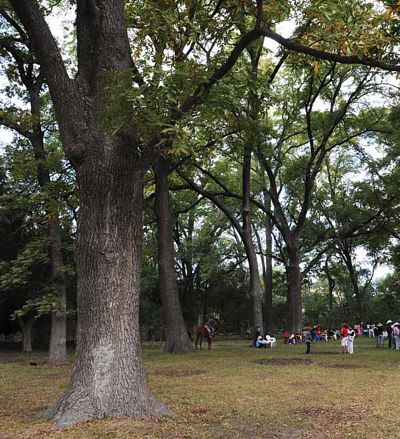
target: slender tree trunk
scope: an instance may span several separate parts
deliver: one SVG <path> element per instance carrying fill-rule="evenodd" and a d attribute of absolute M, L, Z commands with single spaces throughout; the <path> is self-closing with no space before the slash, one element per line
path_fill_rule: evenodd
<path fill-rule="evenodd" d="M 250 236 L 246 237 L 245 247 L 247 248 L 247 256 L 249 265 L 250 275 L 250 292 L 252 311 L 252 315 L 254 334 L 255 336 L 257 328 L 264 334 L 264 329 L 262 311 L 262 307 L 260 293 L 260 277 L 259 273 L 257 257 L 251 237 L 251 233 Z"/>
<path fill-rule="evenodd" d="M 193 247 L 194 215 L 192 209 L 189 213 L 187 235 L 184 248 L 182 251 L 182 262 L 184 265 L 185 302 L 186 306 L 187 318 L 192 327 L 196 322 L 198 312 L 197 307 L 197 302 L 195 294 L 195 271 L 193 265 Z"/>
<path fill-rule="evenodd" d="M 290 302 L 289 306 L 290 312 L 290 327 L 292 332 L 302 332 L 303 321 L 302 310 L 301 285 L 300 253 L 298 238 L 292 237 L 290 245 L 288 245 L 288 258 L 289 266 L 288 264 L 289 290 Z"/>
<path fill-rule="evenodd" d="M 22 352 L 24 353 L 28 353 L 32 352 L 32 340 L 31 336 L 32 332 L 32 328 L 34 323 L 34 317 L 30 317 L 25 321 L 24 322 L 23 318 L 18 318 L 18 322 L 22 332 Z"/>
<path fill-rule="evenodd" d="M 53 409 L 46 414 L 56 419 L 58 427 L 68 426 L 84 420 L 108 417 L 132 417 L 155 416 L 165 414 L 168 410 L 154 398 L 148 387 L 142 361 L 139 327 L 139 292 L 142 234 L 142 185 L 144 172 L 135 156 L 131 145 L 121 141 L 102 139 L 106 143 L 103 155 L 95 155 L 78 167 L 77 175 L 80 197 L 76 251 L 78 286 L 78 319 L 76 360 L 69 387 Z M 95 139 L 101 141 L 101 135 Z"/>
<path fill-rule="evenodd" d="M 48 360 L 48 364 L 61 364 L 67 362 L 66 335 L 66 282 L 63 269 L 64 265 L 61 244 L 61 236 L 58 212 L 50 211 L 46 211 L 49 218 L 48 228 L 48 232 L 50 240 L 50 255 L 52 287 L 57 299 L 57 305 L 52 309 L 51 318 L 51 327 L 50 342 Z M 44 146 L 43 135 L 40 117 L 40 107 L 39 98 L 41 83 L 39 82 L 29 90 L 30 97 L 31 111 L 33 117 L 32 130 L 32 134 L 30 137 L 37 168 L 37 173 L 39 184 L 44 191 L 49 187 L 50 181 L 50 173 L 47 164 L 47 159 Z"/>
<path fill-rule="evenodd" d="M 158 246 L 159 287 L 164 314 L 166 329 L 166 338 L 165 351 L 170 353 L 181 354 L 193 351 L 194 349 L 190 340 L 183 317 L 179 297 L 176 275 L 174 255 L 173 225 L 168 186 L 168 178 L 170 171 L 170 167 L 169 163 L 166 159 L 160 158 L 155 168 L 156 181 L 155 202 L 155 208 L 157 219 L 158 233 L 157 231 Z"/>
<path fill-rule="evenodd" d="M 332 312 L 333 308 L 333 293 L 335 286 L 335 280 L 332 276 L 329 267 L 328 259 L 327 258 L 325 265 L 325 271 L 327 276 L 328 282 L 328 307 L 330 312 Z"/>
<path fill-rule="evenodd" d="M 256 237 L 259 249 L 262 271 L 262 275 L 264 283 L 265 316 L 266 333 L 270 334 L 272 331 L 272 262 L 271 258 L 268 254 L 264 256 L 262 244 L 260 236 L 255 227 L 254 228 L 254 233 Z M 267 243 L 267 249 L 271 250 L 271 246 L 268 247 L 268 241 Z M 268 239 L 268 236 L 265 237 Z"/>
<path fill-rule="evenodd" d="M 266 246 L 265 269 L 264 281 L 265 297 L 265 323 L 267 332 L 271 334 L 273 331 L 273 306 L 272 302 L 273 296 L 273 277 L 272 254 L 272 231 L 273 227 L 272 220 L 267 217 L 265 223 L 265 236 Z M 271 208 L 271 201 L 267 193 L 265 193 L 263 198 L 267 201 L 269 209 Z"/>
<path fill-rule="evenodd" d="M 255 346 L 257 331 L 259 330 L 263 335 L 264 329 L 262 311 L 262 306 L 260 292 L 260 278 L 257 257 L 252 237 L 251 222 L 250 184 L 251 156 L 251 146 L 248 144 L 244 146 L 242 183 L 243 191 L 242 212 L 243 224 L 243 240 L 249 265 L 250 275 L 250 292 L 252 312 L 253 328 L 253 343 Z"/>
<path fill-rule="evenodd" d="M 252 306 L 253 326 L 253 344 L 255 347 L 257 334 L 259 330 L 263 336 L 264 332 L 264 325 L 262 311 L 262 304 L 260 290 L 260 277 L 257 256 L 252 238 L 251 221 L 251 164 L 252 154 L 260 140 L 259 112 L 260 108 L 260 98 L 250 86 L 249 93 L 249 99 L 248 116 L 252 123 L 248 134 L 248 139 L 244 146 L 243 159 L 242 184 L 242 197 L 243 239 L 250 270 L 250 293 Z M 250 81 L 256 81 L 258 76 L 258 66 L 263 45 L 263 38 L 255 44 L 247 47 L 247 51 L 250 57 L 251 64 Z"/>
<path fill-rule="evenodd" d="M 52 278 L 52 283 L 58 299 L 57 307 L 52 310 L 51 319 L 51 328 L 48 364 L 61 364 L 67 362 L 66 333 L 66 311 L 67 307 L 66 300 L 66 282 L 63 270 L 64 267 L 61 246 L 61 236 L 58 215 L 53 219 L 51 219 L 48 227 L 50 239 L 50 254 Z"/>
<path fill-rule="evenodd" d="M 357 309 L 360 319 L 363 314 L 363 303 L 362 299 L 359 285 L 357 272 L 353 264 L 352 253 L 351 247 L 344 241 L 340 246 L 340 250 L 341 254 L 349 273 L 350 278 L 353 288 L 353 292 L 356 299 Z"/>

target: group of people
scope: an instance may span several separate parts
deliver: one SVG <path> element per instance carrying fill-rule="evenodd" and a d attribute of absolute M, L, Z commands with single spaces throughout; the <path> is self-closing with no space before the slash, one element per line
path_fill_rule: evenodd
<path fill-rule="evenodd" d="M 354 354 L 354 339 L 363 335 L 375 338 L 376 348 L 384 348 L 384 340 L 388 338 L 388 347 L 400 350 L 400 323 L 387 320 L 385 328 L 382 323 L 376 323 L 368 325 L 361 324 L 349 325 L 343 324 L 340 330 L 328 330 L 322 331 L 320 326 L 309 326 L 305 327 L 303 332 L 295 334 L 285 331 L 281 334 L 285 344 L 295 344 L 298 342 L 304 342 L 306 345 L 306 354 L 310 354 L 311 348 L 311 342 L 334 340 L 340 339 L 341 345 L 341 353 Z M 262 337 L 259 332 L 256 342 L 256 348 L 267 347 L 274 347 L 277 339 L 268 335 Z"/>
<path fill-rule="evenodd" d="M 388 347 L 393 349 L 400 350 L 400 323 L 398 322 L 393 323 L 393 320 L 388 320 L 384 326 L 381 322 L 376 322 L 372 324 L 365 324 L 361 321 L 361 331 L 357 335 L 362 335 L 367 337 L 374 338 L 376 347 L 379 348 L 383 348 L 385 340 L 388 339 Z"/>
<path fill-rule="evenodd" d="M 382 323 L 376 323 L 372 325 L 366 325 L 369 326 L 369 336 L 372 331 L 372 335 L 375 339 L 375 343 L 377 348 L 384 348 L 384 341 L 387 337 L 388 341 L 388 347 L 400 350 L 400 323 L 398 322 L 393 323 L 393 320 L 387 320 L 385 328 Z"/>
<path fill-rule="evenodd" d="M 341 352 L 345 353 L 354 354 L 354 339 L 356 336 L 356 331 L 352 328 L 344 324 L 340 332 L 341 342 Z M 310 354 L 311 350 L 311 343 L 312 341 L 316 342 L 322 339 L 316 339 L 313 333 L 313 327 L 307 326 L 304 330 L 302 336 L 304 341 L 306 345 L 306 354 Z M 330 333 L 332 338 L 337 338 L 335 337 L 336 331 L 328 331 L 327 334 Z M 328 340 L 328 334 L 326 339 L 324 340 Z"/>
<path fill-rule="evenodd" d="M 343 324 L 340 332 L 341 342 L 341 350 L 342 354 L 344 353 L 353 354 L 354 352 L 354 340 L 356 336 L 356 335 L 360 335 L 350 326 L 345 325 L 347 324 Z"/>
<path fill-rule="evenodd" d="M 305 327 L 302 336 L 303 340 L 306 344 L 306 354 L 310 354 L 311 348 L 311 342 L 314 341 L 315 342 L 323 340 L 336 339 L 340 336 L 341 342 L 341 352 L 344 353 L 354 354 L 354 338 L 358 335 L 357 326 L 353 327 L 343 324 L 343 325 L 340 331 L 335 331 L 331 330 L 329 331 L 325 331 L 321 334 L 318 334 L 318 330 L 309 326 Z"/>
<path fill-rule="evenodd" d="M 372 332 L 372 336 L 375 338 L 376 348 L 384 348 L 384 340 L 388 338 L 388 347 L 400 350 L 400 323 L 398 322 L 393 323 L 392 319 L 386 322 L 386 327 L 384 327 L 382 323 L 376 323 L 372 325 L 367 325 L 365 330 L 362 323 L 354 326 L 343 324 L 341 330 L 333 331 L 328 331 L 328 334 L 333 333 L 335 339 L 340 337 L 341 343 L 341 353 L 354 354 L 354 339 L 364 334 L 371 336 L 370 330 Z M 310 353 L 310 346 L 313 339 L 312 331 L 310 327 L 306 327 L 303 334 L 304 340 L 307 344 L 307 348 L 306 353 Z"/>

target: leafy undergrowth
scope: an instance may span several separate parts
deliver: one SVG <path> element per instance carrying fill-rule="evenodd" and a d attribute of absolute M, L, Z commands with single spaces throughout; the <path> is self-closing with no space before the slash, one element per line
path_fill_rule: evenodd
<path fill-rule="evenodd" d="M 157 397 L 173 409 L 174 415 L 160 419 L 133 420 L 128 419 L 88 422 L 66 430 L 54 430 L 51 423 L 41 419 L 37 415 L 52 404 L 66 387 L 72 366 L 45 367 L 45 354 L 37 353 L 27 357 L 18 354 L 0 353 L 0 439 L 31 438 L 141 438 L 200 438 L 289 438 L 366 438 L 383 439 L 400 438 L 400 418 L 398 408 L 398 398 L 400 394 L 400 353 L 387 348 L 376 350 L 371 339 L 356 340 L 354 356 L 340 354 L 338 342 L 312 344 L 312 355 L 306 357 L 304 345 L 290 346 L 280 344 L 274 349 L 252 349 L 248 341 L 218 340 L 211 351 L 204 350 L 182 356 L 163 354 L 160 344 L 144 344 L 145 363 L 150 385 Z"/>

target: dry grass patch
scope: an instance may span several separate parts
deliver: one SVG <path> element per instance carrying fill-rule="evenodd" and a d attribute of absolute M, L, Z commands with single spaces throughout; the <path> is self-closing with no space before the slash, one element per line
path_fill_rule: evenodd
<path fill-rule="evenodd" d="M 208 372 L 204 370 L 153 370 L 149 372 L 150 375 L 154 375 L 170 377 L 174 378 L 179 377 L 184 377 L 196 375 L 202 375 Z"/>
<path fill-rule="evenodd" d="M 326 355 L 327 351 L 335 353 L 340 351 L 339 343 L 333 342 L 312 345 L 312 355 L 306 357 L 304 345 L 289 346 L 281 344 L 275 349 L 264 350 L 250 348 L 247 341 L 223 341 L 215 343 L 212 351 L 204 350 L 182 356 L 174 356 L 163 353 L 160 344 L 144 345 L 145 365 L 153 392 L 174 411 L 174 415 L 159 419 L 127 419 L 92 421 L 66 430 L 54 431 L 51 423 L 38 418 L 37 414 L 53 404 L 67 386 L 71 366 L 54 368 L 29 366 L 30 361 L 45 362 L 45 354 L 35 354 L 28 358 L 21 358 L 13 354 L 0 354 L 0 439 L 60 438 L 79 439 L 135 438 L 198 439 L 217 438 L 242 439 L 287 439 L 316 438 L 392 439 L 400 438 L 400 418 L 393 415 L 393 401 L 397 400 L 400 390 L 399 370 L 400 353 L 388 349 L 376 350 L 370 340 L 356 341 L 356 350 L 354 356 Z"/>

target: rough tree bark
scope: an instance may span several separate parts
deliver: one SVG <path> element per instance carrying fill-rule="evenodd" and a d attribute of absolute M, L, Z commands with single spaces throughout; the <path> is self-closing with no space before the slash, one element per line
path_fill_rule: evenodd
<path fill-rule="evenodd" d="M 124 2 L 115 0 L 101 0 L 94 2 L 82 0 L 77 2 L 77 27 L 79 76 L 74 80 L 69 78 L 55 41 L 36 2 L 32 0 L 11 0 L 11 4 L 29 34 L 33 49 L 46 77 L 51 94 L 65 150 L 76 171 L 80 209 L 76 247 L 78 306 L 77 346 L 75 364 L 68 390 L 46 415 L 53 418 L 59 427 L 69 426 L 81 421 L 109 417 L 130 417 L 159 416 L 168 412 L 167 408 L 155 399 L 148 387 L 143 366 L 139 330 L 139 285 L 142 236 L 142 217 L 143 175 L 150 161 L 141 158 L 135 134 L 129 125 L 113 136 L 105 130 L 104 118 L 112 92 L 105 98 L 104 87 L 108 81 L 123 81 L 130 87 L 132 63 L 124 14 Z M 121 113 L 129 115 L 130 106 L 121 102 Z"/>
<path fill-rule="evenodd" d="M 92 418 L 142 416 L 156 416 L 166 413 L 165 407 L 158 403 L 148 389 L 142 361 L 138 318 L 139 298 L 140 252 L 142 233 L 141 215 L 143 171 L 134 159 L 130 145 L 116 142 L 107 142 L 112 153 L 78 167 L 78 182 L 80 189 L 80 209 L 76 255 L 78 271 L 78 317 L 76 361 L 69 388 L 50 413 L 61 427 Z"/>
<path fill-rule="evenodd" d="M 158 258 L 159 280 L 159 286 L 165 321 L 166 329 L 166 338 L 165 351 L 170 353 L 181 354 L 193 351 L 194 349 L 188 335 L 181 308 L 177 283 L 175 265 L 174 253 L 173 224 L 169 193 L 168 178 L 170 171 L 170 164 L 168 159 L 160 158 L 155 166 L 156 185 L 155 196 L 155 207 L 157 222 Z"/>

